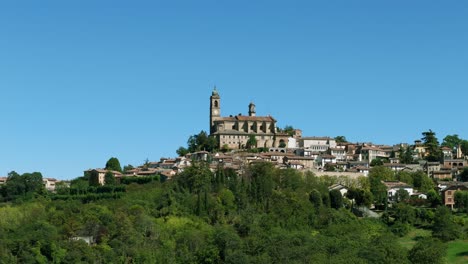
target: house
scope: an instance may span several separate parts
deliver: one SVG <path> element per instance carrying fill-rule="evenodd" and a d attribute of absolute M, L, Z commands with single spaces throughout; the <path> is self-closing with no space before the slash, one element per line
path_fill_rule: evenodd
<path fill-rule="evenodd" d="M 455 202 L 455 193 L 458 191 L 464 191 L 468 190 L 468 188 L 466 185 L 457 183 L 457 184 L 447 186 L 440 191 L 442 196 L 444 205 L 449 207 L 452 209 L 453 209 Z"/>
<path fill-rule="evenodd" d="M 100 185 L 104 185 L 105 181 L 105 175 L 107 172 L 111 172 L 112 173 L 114 177 L 118 178 L 122 177 L 122 173 L 118 172 L 119 171 L 114 171 L 102 169 L 91 169 L 84 171 L 85 176 L 86 175 L 97 177 Z"/>
<path fill-rule="evenodd" d="M 54 178 L 43 178 L 43 183 L 45 188 L 49 191 L 55 191 L 56 184 L 58 181 Z"/>
<path fill-rule="evenodd" d="M 336 164 L 337 161 L 335 156 L 328 154 L 321 154 L 323 155 L 319 155 L 318 159 L 317 157 L 317 162 L 322 168 L 326 166 L 325 165 L 329 163 L 334 164 Z"/>
<path fill-rule="evenodd" d="M 384 165 L 382 166 L 389 168 L 393 171 L 397 172 L 402 170 L 406 168 L 406 165 L 405 164 L 393 163 L 384 163 Z"/>
<path fill-rule="evenodd" d="M 327 189 L 330 191 L 332 190 L 336 190 L 340 191 L 341 195 L 344 196 L 345 196 L 348 191 L 348 188 L 345 186 L 341 184 L 334 184 Z"/>
<path fill-rule="evenodd" d="M 426 148 L 424 144 L 423 144 L 421 140 L 415 140 L 414 143 L 414 158 L 417 159 L 422 159 L 426 156 L 427 156 Z"/>
<path fill-rule="evenodd" d="M 346 149 L 343 147 L 337 146 L 339 147 L 331 148 L 330 149 L 330 155 L 334 156 L 336 157 L 336 161 L 345 161 L 347 160 L 347 156 Z"/>
<path fill-rule="evenodd" d="M 0 177 L 0 185 L 5 184 L 8 178 L 9 177 Z"/>
<path fill-rule="evenodd" d="M 286 164 L 288 168 L 292 168 L 297 170 L 301 170 L 304 169 L 304 165 L 301 162 L 297 161 L 291 161 Z"/>
<path fill-rule="evenodd" d="M 441 150 L 443 154 L 444 159 L 453 159 L 453 152 L 451 148 L 445 146 L 441 148 Z"/>
<path fill-rule="evenodd" d="M 309 157 L 293 156 L 285 156 L 283 159 L 284 164 L 288 166 L 290 166 L 287 164 L 302 164 L 304 170 L 305 169 L 309 169 L 314 167 L 314 165 L 315 159 Z"/>
<path fill-rule="evenodd" d="M 439 180 L 451 180 L 452 178 L 452 174 L 451 170 L 442 170 L 438 171 L 434 171 L 431 173 L 431 177 L 434 179 Z"/>
<path fill-rule="evenodd" d="M 388 198 L 389 201 L 396 201 L 397 197 L 397 192 L 402 189 L 408 192 L 409 196 L 413 195 L 414 191 L 413 187 L 403 182 L 397 181 L 382 181 L 382 183 L 386 186 L 387 190 Z"/>
<path fill-rule="evenodd" d="M 328 137 L 304 137 L 298 139 L 298 144 L 300 148 L 310 149 L 312 151 L 320 152 L 324 152 L 328 151 L 329 148 L 335 148 L 337 144 L 336 143 L 335 139 Z"/>
<path fill-rule="evenodd" d="M 359 153 L 361 156 L 361 160 L 365 160 L 372 161 L 372 160 L 380 158 L 380 159 L 389 158 L 389 156 L 385 151 L 378 147 L 374 146 L 369 146 L 365 144 L 360 148 Z"/>
<path fill-rule="evenodd" d="M 464 159 L 445 159 L 443 163 L 444 167 L 455 169 L 457 169 L 465 167 L 468 165 L 466 160 Z"/>

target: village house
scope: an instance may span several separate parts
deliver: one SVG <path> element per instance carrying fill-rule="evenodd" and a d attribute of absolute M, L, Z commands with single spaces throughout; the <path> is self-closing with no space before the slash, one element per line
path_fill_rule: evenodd
<path fill-rule="evenodd" d="M 408 192 L 409 196 L 413 195 L 414 191 L 413 187 L 405 183 L 398 181 L 383 181 L 382 183 L 386 186 L 387 190 L 388 198 L 389 201 L 396 201 L 397 197 L 397 192 L 402 189 Z"/>
<path fill-rule="evenodd" d="M 5 184 L 8 178 L 9 177 L 0 177 L 0 185 Z"/>
<path fill-rule="evenodd" d="M 328 188 L 329 191 L 336 190 L 338 190 L 341 194 L 343 197 L 347 194 L 348 190 L 349 189 L 345 186 L 341 184 L 334 184 Z"/>
<path fill-rule="evenodd" d="M 299 164 L 301 164 L 303 169 L 309 169 L 314 168 L 314 165 L 315 159 L 309 157 L 293 156 L 287 156 L 283 158 L 284 164 L 289 165 L 294 164 L 296 165 L 292 167 L 298 167 Z"/>
<path fill-rule="evenodd" d="M 58 181 L 54 178 L 43 178 L 43 183 L 45 188 L 49 191 L 55 191 L 56 184 Z"/>
<path fill-rule="evenodd" d="M 122 173 L 121 172 L 108 170 L 102 169 L 91 169 L 84 171 L 85 176 L 86 175 L 89 175 L 89 177 L 97 177 L 98 181 L 98 182 L 100 185 L 104 185 L 105 183 L 105 175 L 107 172 L 111 172 L 115 178 L 119 178 L 122 177 Z"/>
<path fill-rule="evenodd" d="M 449 184 L 444 188 L 440 190 L 441 196 L 442 196 L 444 205 L 450 207 L 452 210 L 455 204 L 455 193 L 458 191 L 467 191 L 468 187 L 464 184 L 460 184 L 456 183 L 458 184 Z"/>
<path fill-rule="evenodd" d="M 298 139 L 299 147 L 302 148 L 309 150 L 313 152 L 318 152 L 322 153 L 327 152 L 329 148 L 336 148 L 337 144 L 335 140 L 335 139 L 328 137 L 304 137 Z"/>
<path fill-rule="evenodd" d="M 439 171 L 432 171 L 430 177 L 437 180 L 452 180 L 452 174 L 451 170 L 441 170 Z"/>

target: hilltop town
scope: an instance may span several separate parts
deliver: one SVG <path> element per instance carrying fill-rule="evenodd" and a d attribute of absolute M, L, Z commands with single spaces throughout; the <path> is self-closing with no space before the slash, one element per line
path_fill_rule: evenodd
<path fill-rule="evenodd" d="M 257 116 L 255 103 L 250 102 L 247 115 L 240 114 L 225 116 L 221 115 L 221 97 L 215 86 L 209 99 L 209 134 L 204 131 L 190 137 L 188 141 L 188 147 L 180 147 L 177 151 L 178 157 L 168 158 L 164 157 L 157 161 L 148 161 L 138 166 L 128 165 L 121 168 L 119 164 L 115 169 L 103 168 L 88 169 L 84 171 L 85 177 L 95 179 L 96 184 L 105 185 L 105 174 L 111 174 L 118 182 L 123 178 L 160 176 L 167 180 L 182 172 L 194 163 L 205 162 L 213 173 L 220 167 L 233 170 L 241 176 L 250 164 L 266 162 L 279 169 L 292 169 L 304 172 L 311 172 L 318 176 L 328 176 L 352 178 L 367 177 L 371 169 L 376 166 L 387 168 L 395 173 L 402 172 L 423 172 L 436 184 L 444 198 L 444 204 L 451 207 L 455 206 L 453 190 L 468 189 L 468 185 L 464 183 L 468 178 L 468 142 L 455 135 L 447 136 L 440 145 L 434 131 L 422 132 L 423 139 L 417 139 L 412 143 L 400 143 L 393 145 L 384 145 L 367 142 L 356 143 L 348 142 L 344 136 L 304 136 L 301 130 L 290 126 L 283 128 L 277 127 L 277 120 L 271 116 Z M 403 188 L 411 194 L 427 197 L 407 183 L 390 181 L 386 183 L 389 195 Z M 45 189 L 54 192 L 56 184 L 69 186 L 70 181 L 62 181 L 52 178 L 42 178 Z M 6 183 L 8 177 L 0 177 L 0 185 Z"/>
<path fill-rule="evenodd" d="M 258 116 L 254 102 L 248 104 L 248 114 L 221 116 L 221 96 L 215 88 L 210 96 L 209 133 L 203 131 L 189 137 L 186 147 L 177 148 L 177 157 L 145 162 L 137 166 L 130 165 L 122 166 L 116 157 L 110 158 L 103 168 L 86 169 L 82 176 L 67 182 L 43 177 L 39 172 L 19 174 L 15 172 L 0 178 L 0 234 L 0 262 L 11 263 L 49 262 L 64 263 L 86 262 L 115 263 L 124 259 L 130 263 L 284 263 L 292 260 L 301 263 L 376 263 L 385 259 L 384 263 L 443 263 L 445 259 L 459 260 L 464 258 L 466 241 L 468 197 L 467 141 L 450 134 L 440 144 L 433 130 L 422 132 L 422 138 L 410 143 L 387 145 L 348 142 L 344 136 L 303 136 L 302 130 L 288 126 L 279 129 L 273 116 Z"/>

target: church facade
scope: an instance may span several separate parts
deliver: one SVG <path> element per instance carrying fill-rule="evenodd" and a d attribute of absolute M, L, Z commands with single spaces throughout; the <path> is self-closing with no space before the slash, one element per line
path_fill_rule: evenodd
<path fill-rule="evenodd" d="M 288 139 L 288 135 L 283 133 L 279 133 L 275 123 L 277 122 L 272 116 L 256 116 L 255 104 L 251 103 L 249 104 L 248 115 L 239 115 L 223 117 L 221 115 L 221 99 L 219 94 L 215 87 L 210 98 L 210 136 L 215 137 L 220 148 L 239 149 L 247 148 L 247 142 L 251 136 L 254 136 L 256 140 L 256 147 L 272 148 L 273 147 L 283 147 L 287 145 Z"/>

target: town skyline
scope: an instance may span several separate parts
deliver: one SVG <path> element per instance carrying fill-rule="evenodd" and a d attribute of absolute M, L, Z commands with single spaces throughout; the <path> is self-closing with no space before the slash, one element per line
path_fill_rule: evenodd
<path fill-rule="evenodd" d="M 82 1 L 78 3 L 32 3 L 26 7 L 16 3 L 0 3 L 1 34 L 4 40 L 0 44 L 0 85 L 3 101 L 0 105 L 3 127 L 0 131 L 0 177 L 13 170 L 19 173 L 38 171 L 46 177 L 68 179 L 80 176 L 84 170 L 103 166 L 110 157 L 118 157 L 122 164 L 138 164 L 163 157 L 174 157 L 178 147 L 185 145 L 189 136 L 208 129 L 209 96 L 215 84 L 223 97 L 222 116 L 246 114 L 248 105 L 252 101 L 257 105 L 257 115 L 275 117 L 280 128 L 289 125 L 300 128 L 306 136 L 345 136 L 351 142 L 370 142 L 381 144 L 411 143 L 422 137 L 421 133 L 433 129 L 441 143 L 446 135 L 458 134 L 463 139 L 468 139 L 468 125 L 464 121 L 467 111 L 460 99 L 468 96 L 468 60 L 466 31 L 468 4 L 463 2 L 453 3 L 438 3 L 395 1 L 391 3 L 360 2 L 318 3 L 300 2 L 288 5 L 272 2 L 266 4 L 246 2 L 229 3 L 160 3 L 142 2 L 138 5 L 116 2 L 110 7 L 105 3 Z"/>

